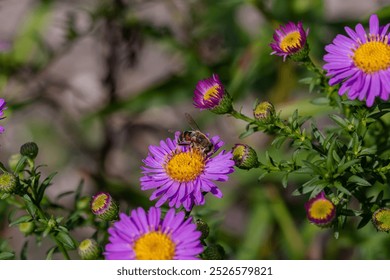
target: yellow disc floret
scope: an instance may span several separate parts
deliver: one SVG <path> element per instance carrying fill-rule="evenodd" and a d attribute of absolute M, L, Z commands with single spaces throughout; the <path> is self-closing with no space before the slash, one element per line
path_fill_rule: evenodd
<path fill-rule="evenodd" d="M 191 181 L 195 179 L 202 173 L 205 168 L 205 159 L 203 155 L 197 150 L 191 150 L 184 152 L 175 153 L 167 162 L 164 167 L 169 177 L 179 182 L 187 182 Z"/>
<path fill-rule="evenodd" d="M 331 201 L 325 199 L 321 199 L 314 202 L 309 210 L 309 213 L 311 217 L 315 219 L 322 220 L 327 219 L 332 212 L 334 208 L 334 206 Z"/>
<path fill-rule="evenodd" d="M 293 48 L 298 48 L 302 47 L 301 44 L 301 35 L 299 31 L 289 32 L 281 41 L 280 44 L 280 48 L 285 52 L 287 52 Z"/>
<path fill-rule="evenodd" d="M 364 72 L 368 74 L 387 69 L 390 67 L 390 47 L 387 42 L 387 36 L 381 40 L 375 40 L 378 38 L 372 37 L 373 40 L 362 44 L 358 46 L 354 52 L 353 59 L 355 65 Z"/>
<path fill-rule="evenodd" d="M 136 256 L 136 260 L 172 260 L 175 255 L 175 248 L 176 246 L 174 242 L 173 242 L 168 234 L 158 231 L 153 231 L 145 234 L 140 237 L 135 243 L 133 248 Z"/>
<path fill-rule="evenodd" d="M 217 84 L 213 86 L 208 89 L 205 93 L 203 97 L 203 99 L 207 101 L 213 97 L 218 97 L 218 92 L 220 88 L 221 87 Z"/>

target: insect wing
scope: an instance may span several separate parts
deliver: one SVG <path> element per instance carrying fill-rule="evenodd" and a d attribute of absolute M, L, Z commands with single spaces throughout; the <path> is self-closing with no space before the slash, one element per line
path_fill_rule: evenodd
<path fill-rule="evenodd" d="M 191 116 L 190 114 L 186 113 L 185 112 L 185 116 L 190 127 L 194 130 L 196 130 L 200 131 L 200 130 L 197 124 Z"/>

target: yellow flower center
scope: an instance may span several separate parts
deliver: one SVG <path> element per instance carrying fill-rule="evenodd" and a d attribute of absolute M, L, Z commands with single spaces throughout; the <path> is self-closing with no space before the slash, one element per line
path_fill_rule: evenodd
<path fill-rule="evenodd" d="M 387 36 L 381 40 L 377 40 L 380 38 L 370 37 L 374 40 L 362 44 L 354 51 L 353 60 L 356 66 L 364 72 L 368 74 L 376 72 L 382 70 L 388 69 L 390 65 L 390 47 L 387 43 Z"/>
<path fill-rule="evenodd" d="M 245 146 L 241 145 L 239 145 L 235 147 L 233 151 L 233 159 L 238 160 L 236 161 L 241 161 L 245 154 L 246 154 L 246 150 Z"/>
<path fill-rule="evenodd" d="M 213 86 L 208 89 L 205 93 L 203 97 L 203 99 L 207 101 L 213 97 L 218 97 L 218 91 L 220 87 L 217 83 L 216 85 Z"/>
<path fill-rule="evenodd" d="M 333 208 L 334 210 L 334 206 L 329 200 L 323 199 L 322 199 L 315 201 L 312 205 L 312 206 L 309 210 L 309 215 L 315 219 L 317 219 L 322 220 L 328 218 L 328 217 L 332 212 Z"/>
<path fill-rule="evenodd" d="M 93 200 L 92 205 L 91 207 L 93 211 L 98 211 L 102 209 L 106 206 L 108 197 L 106 194 L 103 193 L 101 194 Z"/>
<path fill-rule="evenodd" d="M 380 230 L 385 231 L 390 231 L 390 210 L 386 209 L 385 210 L 379 211 L 375 216 L 376 223 Z"/>
<path fill-rule="evenodd" d="M 133 248 L 136 256 L 136 260 L 172 260 L 175 255 L 175 244 L 168 235 L 159 231 L 150 232 L 145 234 L 138 239 L 135 243 Z"/>
<path fill-rule="evenodd" d="M 197 178 L 203 171 L 205 167 L 205 157 L 197 150 L 190 150 L 185 152 L 181 152 L 173 155 L 169 160 L 164 167 L 169 177 L 179 182 L 188 182 L 193 180 Z"/>
<path fill-rule="evenodd" d="M 91 240 L 90 239 L 86 239 L 84 240 L 79 244 L 79 248 L 82 250 L 86 250 L 92 246 L 93 245 Z"/>
<path fill-rule="evenodd" d="M 301 36 L 299 31 L 295 31 L 288 34 L 282 39 L 280 43 L 280 48 L 285 52 L 287 52 L 291 49 L 296 47 L 300 48 L 301 46 L 300 39 L 301 41 Z"/>

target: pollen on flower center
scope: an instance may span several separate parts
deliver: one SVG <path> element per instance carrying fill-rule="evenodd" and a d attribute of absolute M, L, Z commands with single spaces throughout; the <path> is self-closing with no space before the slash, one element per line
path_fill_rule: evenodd
<path fill-rule="evenodd" d="M 96 212 L 100 210 L 101 210 L 107 206 L 108 195 L 104 193 L 100 193 L 93 201 L 92 204 L 92 210 Z"/>
<path fill-rule="evenodd" d="M 205 159 L 203 155 L 199 151 L 195 150 L 190 150 L 185 152 L 175 153 L 164 166 L 167 173 L 170 178 L 179 182 L 186 182 L 191 181 L 197 178 L 203 171 L 205 167 Z"/>
<path fill-rule="evenodd" d="M 312 206 L 309 211 L 310 216 L 316 219 L 323 220 L 321 219 L 325 219 L 331 214 L 334 207 L 334 206 L 329 200 L 321 199 L 322 200 L 318 200 L 313 203 Z"/>
<path fill-rule="evenodd" d="M 141 236 L 135 243 L 133 248 L 136 256 L 136 260 L 172 260 L 175 255 L 175 247 L 176 249 L 175 243 L 171 240 L 170 236 L 162 232 L 158 231 L 152 231 L 154 232 L 149 232 Z"/>
<path fill-rule="evenodd" d="M 390 66 L 390 47 L 387 43 L 387 37 L 382 40 L 369 41 L 365 43 L 360 45 L 355 51 L 353 56 L 353 60 L 356 66 L 366 73 L 373 73 L 382 70 L 388 69 Z"/>
<path fill-rule="evenodd" d="M 291 32 L 284 37 L 281 41 L 280 43 L 280 47 L 283 51 L 288 52 L 290 49 L 295 48 L 300 48 L 301 46 L 301 35 L 299 31 L 293 31 L 295 32 Z"/>
<path fill-rule="evenodd" d="M 218 98 L 218 91 L 220 87 L 217 83 L 216 85 L 213 86 L 208 89 L 205 93 L 203 97 L 203 99 L 207 101 L 213 97 Z"/>

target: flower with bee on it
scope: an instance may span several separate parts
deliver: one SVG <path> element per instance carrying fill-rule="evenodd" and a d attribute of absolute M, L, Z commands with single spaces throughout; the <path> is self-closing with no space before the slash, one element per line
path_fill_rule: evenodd
<path fill-rule="evenodd" d="M 179 145 L 179 138 L 182 132 L 176 132 L 174 140 L 169 138 L 161 141 L 159 146 L 150 146 L 148 156 L 143 161 L 142 171 L 143 175 L 140 179 L 142 190 L 154 190 L 150 197 L 150 201 L 159 198 L 155 207 L 159 207 L 168 201 L 169 206 L 178 208 L 182 206 L 188 211 L 195 205 L 202 205 L 206 202 L 204 197 L 206 193 L 211 193 L 218 198 L 222 198 L 222 193 L 219 188 L 215 185 L 214 181 L 227 181 L 230 173 L 234 172 L 234 164 L 232 152 L 224 150 L 218 154 L 218 151 L 224 144 L 218 136 L 210 137 L 206 136 L 212 145 L 212 149 L 207 153 L 193 144 Z"/>

